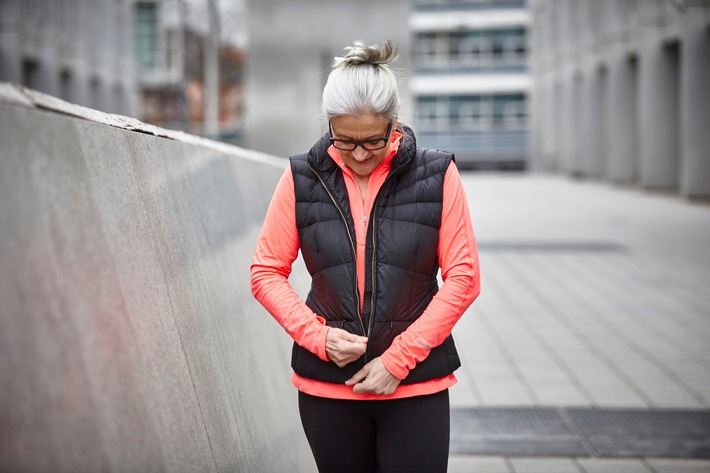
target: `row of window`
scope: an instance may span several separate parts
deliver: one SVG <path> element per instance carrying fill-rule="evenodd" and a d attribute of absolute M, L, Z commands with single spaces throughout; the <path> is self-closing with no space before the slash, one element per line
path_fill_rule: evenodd
<path fill-rule="evenodd" d="M 526 128 L 527 118 L 527 100 L 525 94 L 519 93 L 505 94 L 446 96 L 420 96 L 416 98 L 416 120 L 418 129 L 424 132 L 459 132 L 501 130 L 520 130 Z"/>
<path fill-rule="evenodd" d="M 526 3 L 525 0 L 414 0 L 414 9 L 421 11 L 450 10 L 475 10 L 498 9 L 515 9 L 524 8 Z"/>
<path fill-rule="evenodd" d="M 527 46 L 527 36 L 524 28 L 507 28 L 505 29 L 461 31 L 445 31 L 417 32 L 414 39 L 414 64 L 419 70 L 426 69 L 459 69 L 469 71 L 477 70 L 484 71 L 522 71 L 526 68 Z"/>
<path fill-rule="evenodd" d="M 60 70 L 55 90 L 51 75 L 53 71 L 41 63 L 33 60 L 23 60 L 22 65 L 20 82 L 29 88 L 56 94 L 63 100 L 106 112 L 127 115 L 132 113 L 123 84 L 118 81 L 112 85 L 108 84 L 98 76 L 92 77 L 88 80 L 76 74 L 70 68 L 64 68 Z"/>

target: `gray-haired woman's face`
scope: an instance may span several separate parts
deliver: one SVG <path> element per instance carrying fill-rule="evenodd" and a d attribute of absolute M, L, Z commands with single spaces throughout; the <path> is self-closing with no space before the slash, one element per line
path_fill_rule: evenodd
<path fill-rule="evenodd" d="M 375 140 L 386 137 L 389 123 L 382 120 L 379 116 L 372 114 L 365 115 L 344 115 L 336 117 L 331 120 L 332 135 L 333 139 L 366 141 Z M 374 150 L 368 150 L 361 146 L 357 146 L 351 151 L 337 150 L 345 163 L 357 177 L 368 177 L 386 157 L 390 148 L 391 138 L 390 134 L 387 145 L 380 149 Z"/>

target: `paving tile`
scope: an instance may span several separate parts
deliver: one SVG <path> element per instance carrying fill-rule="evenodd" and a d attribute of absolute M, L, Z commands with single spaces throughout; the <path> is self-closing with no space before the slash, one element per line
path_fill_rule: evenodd
<path fill-rule="evenodd" d="M 449 389 L 450 399 L 450 405 L 453 407 L 464 407 L 477 406 L 481 404 L 481 399 L 476 387 L 475 382 L 470 376 L 466 367 L 464 367 L 455 373 L 459 382 Z"/>
<path fill-rule="evenodd" d="M 509 459 L 514 468 L 515 473 L 581 473 L 574 459 L 570 458 L 518 458 L 514 457 Z"/>
<path fill-rule="evenodd" d="M 534 388 L 541 405 L 578 406 L 583 406 L 588 405 L 588 401 L 579 388 L 568 383 L 562 383 L 556 384 L 551 383 L 547 384 L 534 384 Z"/>
<path fill-rule="evenodd" d="M 598 458 L 579 458 L 578 461 L 582 467 L 584 472 L 589 473 L 655 473 L 645 465 L 643 461 L 639 459 L 620 459 Z"/>
<path fill-rule="evenodd" d="M 449 462 L 448 473 L 518 473 L 513 470 L 510 470 L 506 459 L 501 457 L 473 456 L 453 455 L 449 457 Z"/>
<path fill-rule="evenodd" d="M 710 461 L 706 460 L 680 460 L 658 459 L 647 459 L 647 461 L 655 471 L 655 473 L 710 473 Z"/>

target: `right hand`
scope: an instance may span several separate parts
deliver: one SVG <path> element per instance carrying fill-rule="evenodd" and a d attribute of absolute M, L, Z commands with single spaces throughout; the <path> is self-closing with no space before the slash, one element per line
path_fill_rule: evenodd
<path fill-rule="evenodd" d="M 356 335 L 338 328 L 331 327 L 327 333 L 326 344 L 326 352 L 331 361 L 341 368 L 358 359 L 366 352 L 368 338 Z"/>

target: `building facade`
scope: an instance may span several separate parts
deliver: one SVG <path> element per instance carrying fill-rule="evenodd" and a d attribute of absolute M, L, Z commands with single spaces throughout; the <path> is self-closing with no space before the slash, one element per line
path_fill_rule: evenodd
<path fill-rule="evenodd" d="M 710 33 L 710 3 L 706 0 L 532 0 L 533 28 L 532 69 L 534 80 L 531 166 L 535 169 L 560 172 L 678 193 L 684 197 L 710 198 Z"/>
<path fill-rule="evenodd" d="M 89 108 L 134 117 L 151 124 L 205 135 L 204 66 L 205 46 L 204 31 L 197 31 L 190 21 L 205 9 L 203 1 L 171 0 L 0 0 L 0 81 L 14 82 Z M 238 143 L 242 125 L 244 49 L 221 41 L 218 49 L 217 74 L 218 130 L 211 138 Z"/>
<path fill-rule="evenodd" d="M 1 0 L 0 5 L 0 80 L 17 83 L 77 104 L 112 113 L 134 116 L 137 109 L 137 96 L 132 49 L 132 0 Z"/>
<path fill-rule="evenodd" d="M 335 56 L 343 56 L 345 47 L 357 40 L 380 44 L 387 38 L 399 45 L 399 59 L 392 67 L 399 75 L 400 94 L 403 102 L 400 119 L 408 123 L 412 115 L 409 100 L 410 43 L 407 20 L 410 6 L 410 0 L 370 0 L 348 1 L 316 0 L 250 0 L 248 4 L 249 26 L 249 41 L 246 70 L 246 99 L 244 145 L 249 148 L 283 157 L 306 150 L 327 130 L 327 124 L 320 119 L 321 93 Z"/>
<path fill-rule="evenodd" d="M 419 143 L 428 147 L 448 150 L 455 153 L 460 167 L 487 168 L 523 168 L 527 157 L 528 97 L 531 84 L 527 64 L 530 15 L 523 0 L 414 0 L 409 22 L 413 39 L 413 58 L 414 72 L 411 89 L 416 115 L 415 121 Z"/>

